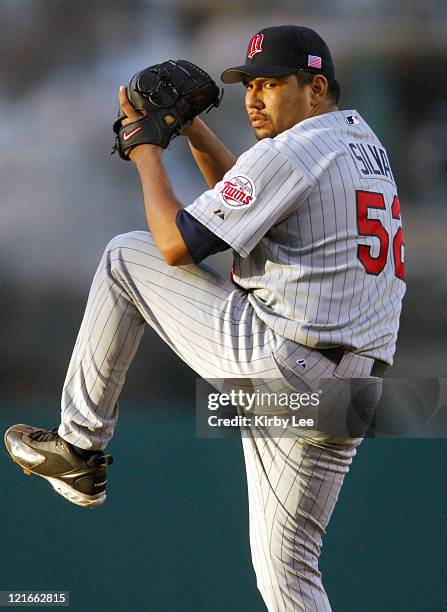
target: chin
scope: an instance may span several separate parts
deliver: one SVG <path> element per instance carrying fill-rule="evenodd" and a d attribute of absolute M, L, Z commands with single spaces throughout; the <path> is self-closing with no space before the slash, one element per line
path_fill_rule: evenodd
<path fill-rule="evenodd" d="M 257 140 L 259 141 L 266 138 L 273 138 L 278 135 L 278 132 L 271 130 L 259 128 L 255 130 L 255 135 Z"/>

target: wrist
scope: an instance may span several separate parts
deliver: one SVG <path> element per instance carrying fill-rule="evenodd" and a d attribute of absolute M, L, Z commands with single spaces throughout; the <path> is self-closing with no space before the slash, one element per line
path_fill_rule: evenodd
<path fill-rule="evenodd" d="M 157 159 L 161 159 L 164 149 L 158 145 L 150 144 L 141 144 L 132 149 L 129 155 L 130 159 L 135 163 L 137 167 L 140 165 L 150 163 L 151 160 Z"/>
<path fill-rule="evenodd" d="M 181 134 L 187 137 L 191 140 L 200 135 L 204 131 L 205 124 L 199 117 L 195 117 L 190 124 L 186 126 L 182 129 Z"/>

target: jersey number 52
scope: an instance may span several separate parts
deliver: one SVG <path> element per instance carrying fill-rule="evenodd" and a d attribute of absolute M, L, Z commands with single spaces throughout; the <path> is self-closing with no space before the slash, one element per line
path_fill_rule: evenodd
<path fill-rule="evenodd" d="M 371 245 L 358 245 L 357 255 L 368 274 L 379 275 L 385 267 L 387 262 L 389 250 L 390 238 L 389 234 L 379 219 L 372 219 L 368 218 L 368 209 L 386 209 L 384 194 L 365 191 L 356 191 L 357 224 L 359 235 L 378 238 L 380 246 L 379 253 L 375 258 L 371 253 L 372 249 Z M 404 240 L 402 226 L 399 226 L 392 240 L 392 254 L 394 263 L 395 275 L 400 279 L 405 280 L 405 268 L 403 258 L 403 252 Z M 400 221 L 400 203 L 397 195 L 395 195 L 391 206 L 391 212 L 392 218 Z"/>

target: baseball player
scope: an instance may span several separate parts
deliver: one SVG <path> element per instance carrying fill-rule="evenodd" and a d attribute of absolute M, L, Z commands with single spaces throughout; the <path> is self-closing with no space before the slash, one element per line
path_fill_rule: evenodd
<path fill-rule="evenodd" d="M 359 379 L 379 382 L 393 359 L 404 291 L 404 248 L 399 199 L 387 152 L 358 111 L 337 109 L 339 89 L 329 48 L 318 34 L 305 26 L 266 27 L 250 39 L 244 64 L 223 71 L 223 83 L 243 83 L 247 115 L 258 142 L 236 159 L 198 117 L 185 130 L 194 157 L 210 188 L 185 209 L 174 195 L 162 159 L 163 148 L 154 144 L 137 144 L 127 152 L 139 171 L 149 231 L 135 231 L 113 238 L 107 246 L 95 276 L 62 393 L 61 424 L 50 432 L 22 424 L 11 427 L 4 438 L 11 457 L 26 471 L 46 478 L 64 497 L 81 506 L 94 507 L 104 503 L 107 467 L 112 458 L 103 452 L 113 434 L 118 414 L 118 398 L 147 322 L 199 376 L 209 379 L 271 380 L 312 389 L 319 380 Z M 343 481 L 362 438 L 300 435 L 260 436 L 249 430 L 242 438 L 248 485 L 251 551 L 258 587 L 269 611 L 330 611 L 317 563 L 323 538 Z M 234 260 L 231 278 L 223 278 L 201 261 L 212 253 L 232 248 Z M 128 141 L 137 132 L 143 119 L 120 88 L 120 102 Z"/>

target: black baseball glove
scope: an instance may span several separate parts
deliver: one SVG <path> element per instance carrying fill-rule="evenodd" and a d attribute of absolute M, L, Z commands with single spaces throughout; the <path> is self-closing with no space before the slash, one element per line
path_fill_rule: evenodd
<path fill-rule="evenodd" d="M 185 60 L 170 60 L 149 67 L 134 75 L 127 86 L 128 99 L 138 111 L 144 111 L 142 118 L 123 126 L 121 122 L 125 117 L 120 110 L 118 117 L 113 126 L 116 138 L 113 154 L 116 150 L 123 159 L 129 160 L 128 154 L 131 149 L 140 144 L 150 143 L 166 148 L 173 137 L 177 136 L 185 125 L 202 112 L 218 106 L 222 97 L 219 88 L 210 76 L 196 65 Z"/>

